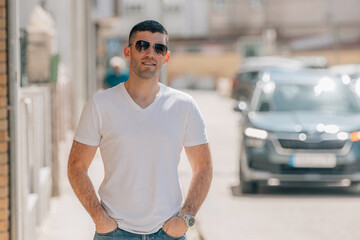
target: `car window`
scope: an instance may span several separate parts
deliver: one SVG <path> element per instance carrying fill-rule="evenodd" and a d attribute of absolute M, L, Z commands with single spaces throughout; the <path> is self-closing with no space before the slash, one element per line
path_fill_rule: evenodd
<path fill-rule="evenodd" d="M 258 78 L 259 72 L 257 71 L 253 71 L 255 72 L 242 72 L 238 74 L 238 78 L 240 81 L 249 82 L 256 80 L 258 80 Z"/>
<path fill-rule="evenodd" d="M 256 110 L 261 112 L 270 111 L 314 111 L 332 114 L 348 113 L 359 112 L 359 106 L 354 96 L 349 88 L 345 85 L 336 85 L 333 90 L 319 90 L 319 86 L 312 84 L 277 84 L 272 91 L 262 91 Z"/>

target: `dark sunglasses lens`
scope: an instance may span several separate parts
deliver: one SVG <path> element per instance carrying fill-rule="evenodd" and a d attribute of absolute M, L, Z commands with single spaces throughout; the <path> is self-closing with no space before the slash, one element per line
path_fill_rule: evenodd
<path fill-rule="evenodd" d="M 137 41 L 135 45 L 135 49 L 139 52 L 141 52 L 145 51 L 150 47 L 150 43 L 146 41 L 140 40 L 138 41 Z"/>
<path fill-rule="evenodd" d="M 139 52 L 144 52 L 148 50 L 150 46 L 150 44 L 149 42 L 142 40 L 140 40 L 135 43 L 135 49 Z M 167 46 L 159 43 L 156 43 L 154 46 L 154 51 L 155 49 L 156 53 L 164 56 L 166 55 L 168 49 Z"/>
<path fill-rule="evenodd" d="M 167 46 L 166 46 L 162 44 L 155 44 L 155 50 L 157 53 L 162 55 L 165 56 L 167 52 Z"/>

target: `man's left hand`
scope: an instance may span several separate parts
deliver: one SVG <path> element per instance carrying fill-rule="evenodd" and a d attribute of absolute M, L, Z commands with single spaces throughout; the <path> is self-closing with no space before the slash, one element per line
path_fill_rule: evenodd
<path fill-rule="evenodd" d="M 164 223 L 163 230 L 169 235 L 175 237 L 181 237 L 187 232 L 188 228 L 185 222 L 182 218 L 173 216 L 175 217 L 170 218 L 165 224 Z"/>

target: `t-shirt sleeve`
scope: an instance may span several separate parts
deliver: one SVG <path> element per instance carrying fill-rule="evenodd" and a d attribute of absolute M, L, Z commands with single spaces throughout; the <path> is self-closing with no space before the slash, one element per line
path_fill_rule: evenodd
<path fill-rule="evenodd" d="M 75 134 L 74 140 L 84 144 L 94 146 L 98 146 L 100 142 L 101 138 L 100 127 L 100 121 L 98 112 L 93 98 L 90 98 L 86 103 L 83 109 L 81 117 Z"/>
<path fill-rule="evenodd" d="M 200 145 L 208 142 L 204 121 L 199 109 L 197 105 L 193 99 L 191 97 L 191 101 L 187 115 L 185 130 L 184 146 L 186 147 Z"/>

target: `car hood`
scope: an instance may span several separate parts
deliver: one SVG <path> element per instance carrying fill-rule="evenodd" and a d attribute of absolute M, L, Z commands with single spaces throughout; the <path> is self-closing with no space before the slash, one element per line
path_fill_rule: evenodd
<path fill-rule="evenodd" d="M 252 126 L 266 130 L 270 131 L 279 132 L 296 132 L 295 128 L 296 129 L 303 131 L 313 132 L 317 131 L 317 128 L 321 123 L 324 127 L 329 126 L 337 126 L 338 131 L 343 131 L 347 132 L 356 131 L 360 130 L 360 114 L 334 115 L 336 116 L 318 113 L 300 112 L 270 112 L 264 113 L 254 112 L 250 112 L 248 116 L 250 122 Z"/>

